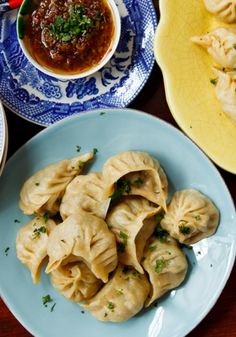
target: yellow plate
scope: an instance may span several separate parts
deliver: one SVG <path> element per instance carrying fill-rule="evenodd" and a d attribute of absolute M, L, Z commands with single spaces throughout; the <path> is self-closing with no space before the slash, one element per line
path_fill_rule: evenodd
<path fill-rule="evenodd" d="M 160 0 L 160 21 L 156 33 L 154 43 L 154 51 L 156 59 L 162 71 L 164 79 L 167 101 L 172 114 L 178 124 L 183 130 L 217 165 L 230 172 L 236 174 L 236 125 L 221 110 L 220 105 L 215 96 L 214 86 L 210 83 L 210 79 L 215 77 L 212 71 L 213 62 L 212 59 L 204 49 L 191 42 L 190 37 L 204 34 L 217 27 L 230 26 L 219 21 L 205 9 L 204 5 L 202 0 Z"/>

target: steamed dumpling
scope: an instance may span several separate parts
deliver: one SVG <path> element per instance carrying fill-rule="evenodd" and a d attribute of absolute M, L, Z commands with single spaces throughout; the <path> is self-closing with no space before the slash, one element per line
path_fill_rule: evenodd
<path fill-rule="evenodd" d="M 72 263 L 67 263 L 66 265 L 62 265 L 57 268 L 50 273 L 50 279 L 53 286 L 63 295 L 68 299 L 75 302 L 79 302 L 94 296 L 102 285 L 103 284 L 101 280 L 97 279 L 84 262 L 76 262 Z"/>
<path fill-rule="evenodd" d="M 44 260 L 47 255 L 47 250 L 48 238 L 49 234 L 56 225 L 56 224 L 53 220 L 49 219 L 48 220 L 43 217 L 36 217 L 27 224 L 20 228 L 17 233 L 16 242 L 16 250 L 17 256 L 26 267 L 30 270 L 33 281 L 35 284 L 39 281 L 41 270 Z"/>
<path fill-rule="evenodd" d="M 135 151 L 126 152 L 120 153 L 108 159 L 104 165 L 103 172 L 104 179 L 106 186 L 105 193 L 106 197 L 111 197 L 113 199 L 122 194 L 137 195 L 141 196 L 165 208 L 166 204 L 168 184 L 166 176 L 158 161 L 154 159 L 147 153 Z"/>
<path fill-rule="evenodd" d="M 147 300 L 145 304 L 146 308 L 148 306 L 163 295 L 168 291 L 179 286 L 183 281 L 186 275 L 187 270 L 188 266 L 187 260 L 184 254 L 179 247 L 176 240 L 167 235 L 163 241 L 153 236 L 148 243 L 145 249 L 142 263 L 145 270 L 148 274 L 151 285 L 151 290 Z"/>
<path fill-rule="evenodd" d="M 221 66 L 225 68 L 232 68 L 230 69 L 236 68 L 236 28 L 218 28 L 213 31 L 205 35 L 193 37 L 191 40 L 206 49 L 216 63 Z"/>
<path fill-rule="evenodd" d="M 50 212 L 50 214 L 55 214 L 59 209 L 59 202 L 65 191 L 66 187 L 75 176 L 79 174 L 84 166 L 84 164 L 93 158 L 93 153 L 91 152 L 75 158 L 65 160 L 52 164 L 37 172 L 26 181 L 21 189 L 19 206 L 25 214 L 42 214 L 46 211 Z"/>
<path fill-rule="evenodd" d="M 141 275 L 134 269 L 128 269 L 120 265 L 119 265 L 112 278 L 94 297 L 86 301 L 82 306 L 86 309 L 97 319 L 103 321 L 121 322 L 127 320 L 138 313 L 142 308 L 150 290 L 150 284 L 145 274 Z"/>
<path fill-rule="evenodd" d="M 140 197 L 126 197 L 109 211 L 106 221 L 111 231 L 115 234 L 118 245 L 119 261 L 124 264 L 132 266 L 141 273 L 144 273 L 140 262 L 147 239 L 151 236 L 155 228 L 157 222 L 153 216 L 160 212 L 161 208 L 160 207 L 156 207 L 147 200 Z"/>
<path fill-rule="evenodd" d="M 92 172 L 86 175 L 80 175 L 76 177 L 71 181 L 67 187 L 61 203 L 60 209 L 60 213 L 63 219 L 65 219 L 70 215 L 74 213 L 80 209 L 91 213 L 99 217 L 104 219 L 106 215 L 109 205 L 110 201 L 109 197 L 104 199 L 104 184 L 101 173 Z"/>
<path fill-rule="evenodd" d="M 210 236 L 215 232 L 219 222 L 219 211 L 211 201 L 211 200 L 197 190 L 189 189 L 178 191 L 174 194 L 167 208 L 167 212 L 161 222 L 161 227 L 170 233 L 169 234 L 180 242 L 189 245 L 197 242 L 202 239 Z"/>
<path fill-rule="evenodd" d="M 47 273 L 51 272 L 59 267 L 66 258 L 75 256 L 86 263 L 96 277 L 100 279 L 104 282 L 107 282 L 109 273 L 115 269 L 117 264 L 117 254 L 115 237 L 113 233 L 112 234 L 103 220 L 86 212 L 81 211 L 70 216 L 53 230 L 49 237 L 47 252 L 49 257 L 49 262 L 46 271 Z"/>
<path fill-rule="evenodd" d="M 223 21 L 227 23 L 232 23 L 236 22 L 236 0 L 204 0 L 204 3 L 208 11 L 214 14 L 218 17 Z"/>
<path fill-rule="evenodd" d="M 215 90 L 216 96 L 219 101 L 221 105 L 222 111 L 227 114 L 226 115 L 230 117 L 235 124 L 236 122 L 236 73 L 235 71 L 229 72 L 224 72 L 219 70 L 215 68 L 213 68 L 213 70 L 217 76 L 217 82 L 215 88 Z"/>

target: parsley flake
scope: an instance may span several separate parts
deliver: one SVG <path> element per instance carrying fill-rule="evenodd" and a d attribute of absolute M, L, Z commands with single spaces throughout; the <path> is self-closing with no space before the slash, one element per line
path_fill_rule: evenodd
<path fill-rule="evenodd" d="M 113 313 L 115 306 L 116 305 L 112 302 L 108 302 L 108 306 L 107 304 L 108 309 L 112 311 Z"/>
<path fill-rule="evenodd" d="M 191 230 L 190 227 L 186 226 L 183 224 L 179 226 L 179 231 L 181 234 L 186 235 L 190 234 Z"/>
<path fill-rule="evenodd" d="M 56 305 L 56 303 L 54 303 L 50 310 L 52 313 Z"/>
<path fill-rule="evenodd" d="M 167 266 L 167 261 L 163 259 L 157 259 L 156 261 L 155 272 L 159 274 L 160 273 L 161 273 L 163 269 Z"/>
<path fill-rule="evenodd" d="M 44 213 L 43 218 L 44 222 L 47 223 L 47 220 L 48 222 L 50 215 L 50 213 L 47 209 Z"/>
<path fill-rule="evenodd" d="M 34 229 L 33 233 L 32 237 L 33 235 L 33 239 L 35 239 L 39 237 L 41 233 L 46 233 L 46 227 L 44 226 L 40 226 L 42 227 L 36 228 Z"/>
<path fill-rule="evenodd" d="M 142 178 L 140 177 L 139 177 L 133 181 L 132 184 L 136 186 L 136 187 L 140 187 L 144 182 Z"/>
<path fill-rule="evenodd" d="M 76 147 L 76 151 L 79 152 L 81 151 L 81 146 L 77 145 Z"/>
<path fill-rule="evenodd" d="M 121 179 L 120 179 L 115 183 L 115 187 L 113 192 L 111 196 L 110 196 L 112 200 L 115 200 L 122 196 L 121 195 L 125 193 L 129 194 L 131 190 L 131 188 L 130 183 Z"/>
<path fill-rule="evenodd" d="M 217 83 L 218 78 L 217 80 L 217 78 L 212 79 L 214 78 L 210 79 L 210 83 L 214 85 L 218 84 Z"/>
<path fill-rule="evenodd" d="M 42 297 L 42 301 L 44 306 L 47 307 L 47 304 L 53 302 L 53 300 L 50 295 L 46 295 Z"/>
<path fill-rule="evenodd" d="M 16 223 L 20 223 L 20 220 L 16 219 L 13 221 Z"/>
<path fill-rule="evenodd" d="M 155 251 L 157 246 L 155 245 L 151 245 L 148 247 L 149 251 L 153 252 L 154 251 Z"/>
<path fill-rule="evenodd" d="M 8 253 L 10 249 L 10 247 L 7 247 L 4 251 L 5 255 L 8 256 Z"/>
<path fill-rule="evenodd" d="M 85 165 L 85 162 L 79 160 L 78 165 L 81 170 Z"/>
<path fill-rule="evenodd" d="M 96 148 L 93 149 L 93 154 L 96 155 L 98 151 L 98 149 Z"/>
<path fill-rule="evenodd" d="M 233 47 L 236 51 L 236 44 L 233 44 L 232 48 Z"/>
<path fill-rule="evenodd" d="M 161 227 L 162 226 L 158 224 L 155 229 L 154 234 L 157 239 L 161 242 L 165 242 L 167 240 L 168 232 Z"/>
<path fill-rule="evenodd" d="M 196 220 L 201 220 L 201 218 L 200 214 L 197 214 L 195 217 Z"/>

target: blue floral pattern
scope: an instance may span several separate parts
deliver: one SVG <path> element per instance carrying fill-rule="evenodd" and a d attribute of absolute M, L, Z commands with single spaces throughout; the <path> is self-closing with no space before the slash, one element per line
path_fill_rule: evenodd
<path fill-rule="evenodd" d="M 116 51 L 108 64 L 95 74 L 82 79 L 67 81 L 61 81 L 40 72 L 24 57 L 17 40 L 16 27 L 17 10 L 0 14 L 0 98 L 6 106 L 25 118 L 40 125 L 47 126 L 69 115 L 96 108 L 117 106 L 122 107 L 127 106 L 136 96 L 140 91 L 148 78 L 154 62 L 153 47 L 153 38 L 157 24 L 155 10 L 151 0 L 142 1 L 138 0 L 116 0 L 121 17 L 121 37 Z"/>

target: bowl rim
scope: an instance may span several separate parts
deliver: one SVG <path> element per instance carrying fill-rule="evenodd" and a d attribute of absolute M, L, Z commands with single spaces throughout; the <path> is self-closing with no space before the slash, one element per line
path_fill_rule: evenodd
<path fill-rule="evenodd" d="M 17 34 L 17 38 L 22 51 L 25 56 L 33 66 L 43 73 L 59 80 L 68 80 L 79 79 L 84 78 L 93 74 L 94 74 L 107 64 L 115 52 L 119 42 L 121 33 L 121 19 L 118 7 L 115 2 L 115 0 L 104 0 L 109 6 L 112 13 L 115 30 L 111 43 L 108 49 L 103 57 L 97 65 L 87 70 L 77 74 L 62 74 L 51 70 L 41 65 L 33 58 L 28 50 L 25 45 L 23 38 L 20 38 L 19 33 L 19 24 L 20 20 L 24 15 L 21 10 L 27 0 L 23 0 L 17 15 L 17 21 L 16 26 Z"/>

